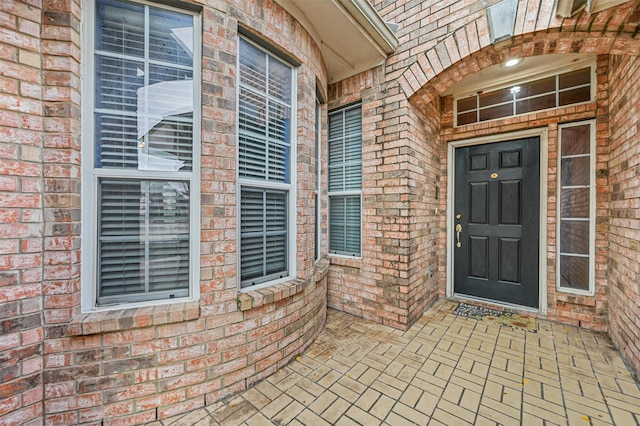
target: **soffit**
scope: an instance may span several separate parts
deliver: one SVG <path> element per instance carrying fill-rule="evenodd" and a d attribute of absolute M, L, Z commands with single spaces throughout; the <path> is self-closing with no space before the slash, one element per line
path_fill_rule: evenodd
<path fill-rule="evenodd" d="M 367 0 L 275 0 L 297 20 L 301 23 L 319 45 L 326 61 L 328 74 L 328 82 L 333 83 L 380 65 L 397 48 L 398 42 L 391 30 L 377 13 Z"/>

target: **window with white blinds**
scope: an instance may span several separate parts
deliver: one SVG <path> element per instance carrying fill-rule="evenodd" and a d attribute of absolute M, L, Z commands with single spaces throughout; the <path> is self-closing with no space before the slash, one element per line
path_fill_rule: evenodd
<path fill-rule="evenodd" d="M 291 210 L 294 205 L 292 201 L 292 119 L 294 84 L 293 67 L 242 37 L 239 46 L 238 143 L 238 178 L 240 189 L 240 288 L 249 288 L 287 277 L 291 274 Z"/>
<path fill-rule="evenodd" d="M 357 257 L 361 255 L 361 200 L 362 178 L 362 129 L 361 106 L 357 104 L 330 113 L 328 119 L 328 138 L 329 206 L 329 249 L 330 253 Z"/>
<path fill-rule="evenodd" d="M 193 296 L 199 237 L 191 231 L 198 228 L 197 198 L 191 195 L 200 187 L 197 174 L 199 151 L 194 139 L 197 134 L 194 117 L 197 112 L 195 51 L 199 35 L 197 15 L 186 11 L 126 1 L 97 0 L 93 9 L 93 77 L 90 84 L 93 90 L 92 124 L 93 130 L 90 164 L 91 180 L 86 180 L 91 201 L 97 204 L 89 221 L 92 229 L 92 270 L 96 287 L 94 304 L 100 306 L 123 303 L 180 298 Z"/>

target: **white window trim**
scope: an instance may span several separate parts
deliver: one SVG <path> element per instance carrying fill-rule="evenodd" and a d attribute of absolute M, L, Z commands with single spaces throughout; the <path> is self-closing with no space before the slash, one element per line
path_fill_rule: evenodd
<path fill-rule="evenodd" d="M 561 244 L 560 237 L 561 214 L 559 201 L 557 202 L 556 225 L 556 251 L 557 255 L 556 270 L 556 288 L 558 292 L 589 296 L 595 295 L 595 252 L 596 230 L 596 125 L 595 120 L 582 121 L 558 125 L 558 133 L 557 178 L 557 184 L 556 200 L 560 200 L 562 176 L 561 173 L 562 169 L 561 164 L 562 159 L 561 152 L 562 143 L 561 138 L 562 129 L 572 127 L 590 125 L 590 176 L 589 193 L 590 197 L 589 204 L 589 231 L 590 235 L 589 246 L 589 286 L 588 290 L 584 290 L 561 287 L 560 270 L 560 248 Z"/>
<path fill-rule="evenodd" d="M 239 293 L 244 293 L 286 282 L 295 278 L 297 273 L 296 266 L 297 249 L 296 245 L 297 235 L 297 132 L 297 72 L 296 65 L 291 63 L 287 58 L 279 56 L 248 38 L 241 35 L 237 38 L 238 52 L 241 38 L 272 57 L 290 65 L 292 73 L 291 120 L 290 161 L 289 167 L 290 173 L 290 184 L 241 178 L 239 166 L 240 162 L 239 147 L 240 124 L 238 119 L 235 126 L 236 136 L 236 186 L 237 214 L 236 218 L 237 264 L 237 289 Z M 287 230 L 288 237 L 287 245 L 288 276 L 241 288 L 241 273 L 241 191 L 244 186 L 263 189 L 286 190 L 288 195 Z M 240 55 L 238 54 L 236 60 L 236 95 L 238 95 L 241 86 L 240 77 Z M 236 102 L 236 117 L 239 117 L 239 102 Z"/>
<path fill-rule="evenodd" d="M 331 225 L 329 222 L 327 228 L 328 240 L 328 253 L 330 257 L 349 259 L 362 259 L 363 245 L 363 226 L 362 189 L 358 190 L 336 191 L 327 191 L 328 203 L 328 221 L 330 222 L 331 201 L 332 197 L 342 197 L 356 195 L 360 196 L 360 242 L 359 255 L 356 256 L 338 253 L 332 253 L 330 245 L 331 243 Z M 346 110 L 351 108 L 357 106 L 362 110 L 362 105 L 359 101 L 357 104 L 349 105 L 334 110 L 329 112 L 329 115 L 333 113 Z M 330 152 L 329 143 L 330 143 L 327 139 L 327 151 Z M 329 161 L 327 158 L 327 170 L 329 167 Z M 361 149 L 363 148 L 362 137 L 361 138 Z M 327 129 L 327 133 L 329 134 L 329 129 Z M 361 135 L 362 133 L 362 127 L 361 129 Z"/>
<path fill-rule="evenodd" d="M 329 249 L 329 256 L 331 257 L 349 259 L 362 259 L 363 238 L 362 237 L 363 222 L 362 209 L 362 190 L 357 191 L 331 192 L 328 193 L 329 206 L 328 207 L 330 212 L 332 198 L 341 198 L 346 196 L 357 195 L 360 197 L 360 228 L 361 232 L 360 243 L 360 256 L 355 256 L 338 253 L 333 253 Z M 330 243 L 331 239 L 330 231 L 331 227 L 328 225 L 328 240 Z"/>
<path fill-rule="evenodd" d="M 316 128 L 315 142 L 316 152 L 316 182 L 315 195 L 316 199 L 315 204 L 315 230 L 314 253 L 314 259 L 315 263 L 319 262 L 322 256 L 322 230 L 321 226 L 322 220 L 322 168 L 322 121 L 322 105 L 319 98 L 316 98 L 315 110 Z"/>
<path fill-rule="evenodd" d="M 92 95 L 84 97 L 81 114 L 82 147 L 81 188 L 81 240 L 82 244 L 81 267 L 81 312 L 106 311 L 148 306 L 153 306 L 200 300 L 200 179 L 201 107 L 200 103 L 201 83 L 201 15 L 189 10 L 162 5 L 145 1 L 131 0 L 127 1 L 192 15 L 194 19 L 193 87 L 194 93 L 193 126 L 193 148 L 192 171 L 187 173 L 117 170 L 102 171 L 94 168 L 94 154 L 95 150 L 94 133 L 94 108 L 95 68 L 94 53 L 96 9 L 94 0 L 83 3 L 81 32 L 82 36 L 81 57 L 82 93 Z M 97 305 L 98 286 L 97 267 L 97 240 L 98 178 L 106 175 L 117 178 L 134 176 L 143 179 L 171 179 L 188 180 L 190 187 L 190 224 L 189 269 L 190 273 L 189 296 L 183 297 L 106 305 Z"/>
<path fill-rule="evenodd" d="M 471 126 L 486 123 L 522 116 L 529 114 L 535 114 L 562 108 L 577 106 L 590 103 L 595 100 L 596 92 L 596 63 L 595 58 L 589 57 L 586 61 L 582 61 L 554 69 L 519 77 L 519 79 L 510 79 L 496 84 L 476 88 L 473 92 L 491 92 L 506 88 L 511 86 L 525 84 L 536 80 L 558 75 L 579 69 L 590 68 L 590 98 L 588 101 L 555 107 L 518 114 L 465 124 L 465 126 Z M 458 113 L 457 108 L 457 101 L 469 97 L 471 94 L 468 89 L 466 94 L 455 94 L 453 102 L 453 113 L 454 127 L 458 127 L 457 117 Z"/>

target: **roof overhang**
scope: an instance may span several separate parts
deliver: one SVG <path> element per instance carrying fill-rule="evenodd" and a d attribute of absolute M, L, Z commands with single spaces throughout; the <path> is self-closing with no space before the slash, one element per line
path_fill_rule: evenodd
<path fill-rule="evenodd" d="M 279 4 L 301 23 L 314 39 L 322 51 L 327 65 L 328 77 L 328 82 L 333 83 L 344 79 L 380 65 L 397 47 L 398 41 L 392 31 L 367 0 L 274 0 Z"/>

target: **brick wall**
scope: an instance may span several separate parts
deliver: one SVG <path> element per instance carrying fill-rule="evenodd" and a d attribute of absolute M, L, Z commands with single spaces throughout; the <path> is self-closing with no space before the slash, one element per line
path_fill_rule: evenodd
<path fill-rule="evenodd" d="M 610 62 L 611 71 L 610 76 L 610 160 L 608 165 L 609 182 L 611 190 L 609 242 L 610 247 L 607 266 L 609 274 L 609 330 L 615 344 L 621 351 L 624 358 L 635 373 L 636 377 L 640 377 L 640 119 L 640 94 L 637 89 L 640 84 L 640 61 L 638 56 L 612 56 Z"/>
<path fill-rule="evenodd" d="M 43 246 L 48 243 L 44 237 L 43 219 L 46 203 L 43 196 L 43 153 L 46 142 L 43 138 L 43 89 L 42 85 L 44 60 L 41 55 L 40 30 L 43 15 L 40 2 L 9 1 L 0 3 L 0 384 L 0 424 L 41 424 L 43 389 L 42 381 L 43 351 L 42 275 L 45 258 Z"/>
<path fill-rule="evenodd" d="M 314 193 L 309 185 L 315 172 L 315 84 L 326 85 L 326 73 L 320 51 L 300 25 L 277 5 L 252 2 L 220 2 L 203 8 L 201 208 L 200 301 L 83 314 L 80 309 L 81 280 L 80 251 L 81 100 L 86 96 L 81 90 L 81 2 L 77 0 L 48 0 L 24 2 L 0 2 L 0 93 L 0 217 L 0 277 L 1 359 L 0 424 L 140 424 L 197 408 L 244 388 L 276 371 L 311 343 L 323 326 L 326 315 L 328 261 L 314 262 Z M 237 292 L 236 107 L 236 62 L 238 29 L 241 25 L 298 59 L 297 140 L 297 278 L 287 283 L 241 294 Z"/>

